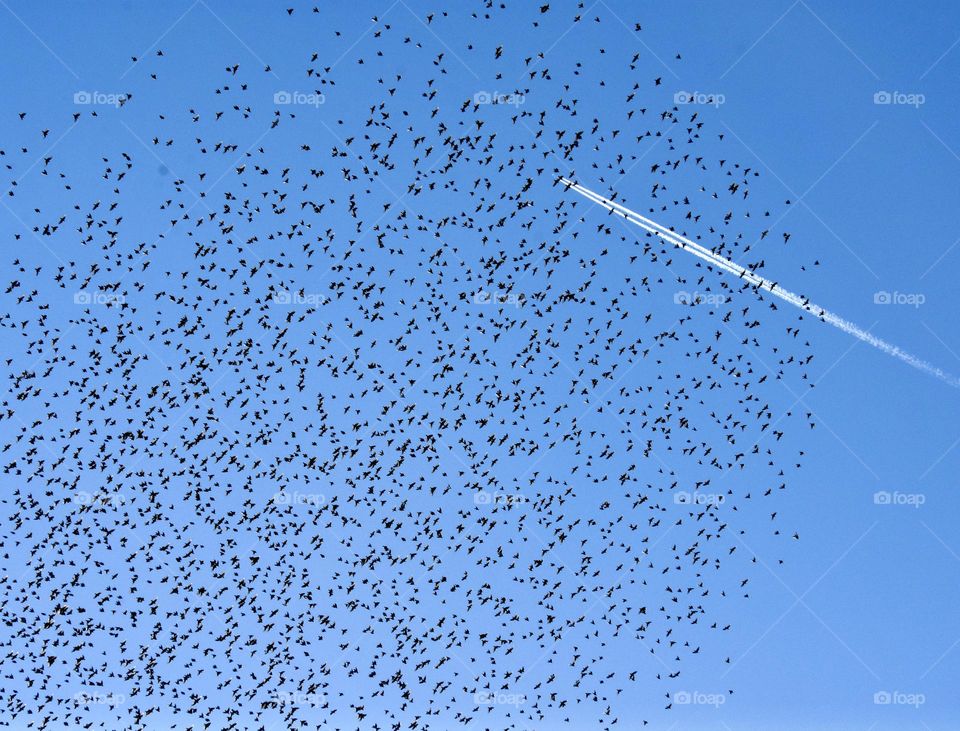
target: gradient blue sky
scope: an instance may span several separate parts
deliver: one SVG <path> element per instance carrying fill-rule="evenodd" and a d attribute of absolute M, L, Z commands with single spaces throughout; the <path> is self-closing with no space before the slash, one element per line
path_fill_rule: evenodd
<path fill-rule="evenodd" d="M 673 91 L 723 95 L 722 105 L 701 107 L 710 132 L 725 132 L 738 160 L 763 171 L 756 189 L 780 219 L 773 232 L 791 231 L 791 245 L 766 251 L 766 275 L 943 369 L 960 374 L 960 305 L 956 283 L 960 265 L 960 120 L 955 113 L 960 73 L 960 5 L 950 2 L 667 2 L 622 3 L 604 0 L 585 13 L 644 18 L 643 44 L 626 30 L 608 43 L 662 58 L 663 84 Z M 705 693 L 736 691 L 720 708 L 676 705 L 671 713 L 650 712 L 656 729 L 795 730 L 805 729 L 944 730 L 960 727 L 956 688 L 960 679 L 960 543 L 955 475 L 960 474 L 960 392 L 825 325 L 808 321 L 803 334 L 814 345 L 816 389 L 783 394 L 784 400 L 816 415 L 817 429 L 791 436 L 810 456 L 778 506 L 783 521 L 803 537 L 784 564 L 753 574 L 751 594 L 724 646 L 713 647 L 735 661 L 724 677 L 711 665 L 686 668 L 686 688 Z M 282 14 L 256 3 L 6 2 L 0 10 L 0 56 L 7 71 L 0 111 L 0 137 L 19 135 L 14 113 L 27 109 L 38 120 L 70 112 L 74 92 L 140 92 L 128 58 L 158 44 L 170 59 L 162 80 L 184 105 L 210 94 L 209 77 L 194 69 L 220 69 L 226 60 L 275 67 L 277 89 L 306 90 L 300 61 L 284 64 L 291 43 Z M 875 692 L 923 694 L 921 706 L 875 704 Z M 922 506 L 875 504 L 877 491 L 922 496 Z M 920 106 L 874 103 L 877 92 L 924 95 Z M 920 306 L 875 303 L 878 291 L 923 296 Z M 128 129 L 113 127 L 114 140 L 129 134 L 125 147 L 141 153 L 134 113 Z M 645 189 L 640 168 L 617 186 L 626 196 Z M 573 32 L 558 43 L 555 54 L 577 54 L 579 40 Z M 69 161 L 73 142 L 66 136 L 55 152 Z M 169 181 L 157 176 L 153 198 L 160 198 Z M 370 15 L 385 12 L 390 2 L 368 4 Z M 0 222 L 15 228 L 9 210 L 0 210 Z M 463 41 L 454 35 L 442 37 L 454 49 Z M 409 1 L 410 8 L 424 13 L 429 4 Z M 822 266 L 798 271 L 815 258 Z M 345 10 L 329 10 L 343 22 Z"/>

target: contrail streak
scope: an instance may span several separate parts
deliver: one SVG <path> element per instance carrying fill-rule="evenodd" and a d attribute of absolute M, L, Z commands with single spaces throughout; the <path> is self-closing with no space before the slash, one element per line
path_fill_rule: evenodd
<path fill-rule="evenodd" d="M 954 387 L 960 388 L 960 381 L 952 375 L 873 335 L 851 322 L 812 303 L 807 299 L 785 289 L 773 282 L 717 254 L 689 239 L 668 229 L 653 221 L 562 176 L 560 182 L 592 201 L 601 205 L 613 213 L 618 214 L 628 221 L 711 264 L 752 284 L 760 291 L 765 290 L 805 312 L 813 314 L 820 319 L 888 354 L 897 358 L 911 366 L 936 377 Z"/>

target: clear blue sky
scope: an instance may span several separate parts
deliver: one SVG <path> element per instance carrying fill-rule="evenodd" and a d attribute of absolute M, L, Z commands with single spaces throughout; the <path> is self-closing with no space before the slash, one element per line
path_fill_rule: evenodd
<path fill-rule="evenodd" d="M 570 58 L 601 39 L 608 53 L 638 51 L 651 71 L 659 68 L 665 91 L 721 96 L 723 104 L 699 106 L 706 133 L 725 135 L 724 154 L 761 172 L 751 191 L 772 212 L 774 245 L 763 251 L 766 275 L 943 369 L 960 374 L 960 304 L 956 283 L 960 265 L 960 121 L 956 113 L 960 59 L 960 5 L 945 0 L 914 3 L 813 0 L 631 3 L 603 0 L 583 12 L 605 22 L 560 36 L 550 56 Z M 681 690 L 705 694 L 736 692 L 720 706 L 677 704 L 667 713 L 655 691 L 624 704 L 619 726 L 633 730 L 635 718 L 648 718 L 657 730 L 799 731 L 803 729 L 942 730 L 960 728 L 957 688 L 960 681 L 960 545 L 957 476 L 960 472 L 960 392 L 825 325 L 808 320 L 802 330 L 816 356 L 809 393 L 790 382 L 778 404 L 815 414 L 815 430 L 796 422 L 783 451 L 803 449 L 808 455 L 776 506 L 783 526 L 800 532 L 801 541 L 764 550 L 763 537 L 744 539 L 769 563 L 751 567 L 750 601 L 737 604 L 733 630 L 703 643 L 710 660 L 685 664 Z M 259 122 L 250 126 L 232 111 L 224 116 L 224 137 L 239 136 L 255 148 L 271 117 L 270 95 L 277 91 L 312 91 L 302 69 L 310 51 L 326 53 L 326 65 L 347 54 L 337 87 L 316 110 L 298 109 L 301 126 L 268 141 L 271 149 L 300 144 L 309 124 L 318 150 L 363 131 L 350 127 L 364 111 L 336 107 L 355 72 L 350 43 L 362 38 L 370 15 L 388 13 L 398 27 L 420 28 L 409 11 L 388 1 L 330 8 L 326 26 L 344 31 L 338 46 L 325 35 L 300 32 L 281 10 L 256 3 L 6 2 L 0 9 L 0 56 L 7 71 L 0 108 L 0 143 L 13 158 L 24 134 L 15 113 L 23 111 L 52 130 L 48 140 L 29 140 L 37 152 L 50 146 L 63 168 L 89 165 L 90 149 L 126 150 L 155 173 L 134 182 L 149 203 L 126 214 L 138 240 L 156 237 L 172 214 L 157 210 L 157 202 L 171 196 L 172 180 L 193 165 L 187 145 L 148 153 L 144 146 L 160 128 L 188 142 L 193 132 L 182 110 L 211 108 L 209 101 L 230 62 L 256 71 Z M 465 51 L 470 24 L 437 23 L 434 53 L 446 52 L 454 83 L 481 91 L 513 91 Z M 77 92 L 133 93 L 122 114 L 104 106 L 104 123 L 68 130 Z M 13 246 L 11 234 L 36 205 L 52 209 L 69 200 L 29 197 L 40 168 L 28 172 L 10 209 L 0 209 L 4 243 Z M 628 200 L 643 200 L 652 179 L 641 163 L 616 186 Z M 922 695 L 923 704 L 877 704 L 875 693 Z M 500 39 L 481 41 L 523 44 L 525 29 L 519 26 Z M 297 5 L 297 22 L 317 24 L 306 6 Z M 180 114 L 164 127 L 156 123 L 157 110 Z M 668 320 L 676 316 L 672 300 L 655 304 Z M 637 36 L 619 23 L 642 19 L 643 32 Z M 402 73 L 432 73 L 396 58 Z M 421 17 L 433 6 L 409 0 L 409 8 Z M 877 492 L 893 494 L 892 504 L 877 504 Z M 165 65 L 158 67 L 152 53 L 164 48 Z M 894 294 L 892 304 L 877 303 L 878 293 Z M 782 230 L 793 234 L 789 246 L 780 245 Z M 580 181 L 590 185 L 589 170 L 580 168 Z M 219 162 L 228 173 L 235 154 Z M 161 67 L 157 83 L 146 75 Z M 783 324 L 795 317 L 781 308 Z M 448 56 L 469 58 L 462 67 Z M 26 233 L 19 246 L 35 245 Z M 577 246 L 596 244 L 583 235 Z M 132 67 L 133 54 L 147 59 Z"/>

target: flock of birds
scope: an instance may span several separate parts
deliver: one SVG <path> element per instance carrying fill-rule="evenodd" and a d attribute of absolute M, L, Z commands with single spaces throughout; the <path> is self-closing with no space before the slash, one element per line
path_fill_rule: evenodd
<path fill-rule="evenodd" d="M 757 271 L 767 250 L 790 240 L 749 197 L 759 171 L 726 158 L 729 143 L 701 117 L 703 107 L 676 104 L 659 60 L 640 43 L 642 26 L 580 1 L 536 4 L 469 1 L 431 12 L 396 4 L 385 16 L 338 24 L 323 7 L 277 8 L 289 33 L 283 56 L 265 67 L 225 40 L 217 69 L 189 61 L 191 48 L 159 47 L 131 60 L 130 88 L 115 107 L 76 107 L 59 120 L 16 111 L 21 138 L 0 149 L 9 249 L 0 321 L 4 340 L 2 555 L 1 726 L 21 728 L 372 729 L 634 728 L 667 706 L 696 664 L 721 672 L 730 662 L 730 631 L 759 560 L 748 545 L 778 552 L 800 536 L 779 526 L 776 499 L 804 458 L 785 430 L 813 424 L 778 381 L 809 388 L 810 345 L 800 337 L 796 314 L 781 311 L 749 285 L 694 262 L 563 188 L 563 175 L 629 204 Z M 210 88 L 188 99 L 168 64 L 180 58 Z"/>

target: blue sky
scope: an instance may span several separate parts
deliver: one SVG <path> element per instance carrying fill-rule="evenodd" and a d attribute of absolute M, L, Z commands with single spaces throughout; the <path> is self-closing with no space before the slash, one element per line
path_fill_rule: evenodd
<path fill-rule="evenodd" d="M 641 53 L 645 70 L 663 76 L 662 95 L 687 94 L 722 102 L 696 104 L 707 134 L 726 138 L 709 149 L 761 172 L 750 191 L 772 215 L 773 244 L 763 250 L 765 275 L 943 369 L 960 374 L 956 273 L 960 267 L 960 233 L 955 224 L 960 202 L 960 124 L 954 111 L 960 62 L 960 8 L 955 3 L 827 2 L 626 3 L 585 3 L 584 16 L 602 16 L 603 24 L 566 33 L 560 17 L 547 65 L 560 69 L 585 48 Z M 795 379 L 777 387 L 777 406 L 815 414 L 816 429 L 797 421 L 784 441 L 784 453 L 806 451 L 804 464 L 778 499 L 779 521 L 802 536 L 798 543 L 769 542 L 760 509 L 742 546 L 764 560 L 751 568 L 750 601 L 736 604 L 734 628 L 722 637 L 702 640 L 711 660 L 685 664 L 682 684 L 669 690 L 697 697 L 735 690 L 721 705 L 678 703 L 662 712 L 660 685 L 621 714 L 621 726 L 635 729 L 634 718 L 648 718 L 655 729 L 874 729 L 952 729 L 960 724 L 955 688 L 960 674 L 960 628 L 954 620 L 960 595 L 960 542 L 955 487 L 960 461 L 956 390 L 825 325 L 807 320 L 802 332 L 815 356 L 811 388 Z M 209 110 L 212 91 L 226 81 L 221 68 L 235 62 L 251 70 L 251 95 L 262 103 L 251 125 L 234 113 L 224 115 L 223 136 L 272 153 L 296 148 L 307 135 L 322 150 L 359 133 L 365 110 L 337 100 L 374 93 L 350 54 L 363 46 L 371 14 L 421 32 L 415 17 L 433 9 L 425 2 L 325 8 L 324 25 L 344 30 L 340 44 L 302 30 L 282 12 L 253 3 L 30 3 L 9 1 L 0 10 L 0 53 L 8 70 L 0 118 L 0 136 L 11 158 L 25 133 L 15 114 L 24 111 L 52 132 L 36 149 L 50 148 L 64 169 L 93 168 L 97 149 L 125 150 L 136 156 L 141 173 L 130 185 L 151 202 L 126 213 L 137 240 L 154 240 L 172 217 L 154 204 L 170 197 L 178 175 L 200 188 L 186 172 L 203 163 L 211 180 L 230 174 L 237 155 L 199 161 L 187 145 L 155 149 L 149 141 L 159 128 L 188 141 L 193 132 L 182 110 Z M 471 23 L 452 20 L 430 32 L 433 53 L 448 53 L 446 82 L 467 90 L 512 93 L 511 85 L 462 48 L 470 39 Z M 297 124 L 269 137 L 272 93 L 312 91 L 303 74 L 304 58 L 316 50 L 343 67 L 322 106 L 299 109 Z M 71 202 L 18 162 L 21 192 L 0 215 L 9 245 L 32 246 L 28 234 L 16 245 L 6 232 L 33 221 L 31 210 Z M 69 128 L 75 93 L 134 94 L 122 110 L 102 106 L 103 123 Z M 626 200 L 643 201 L 652 179 L 641 163 L 616 184 Z M 417 55 L 388 61 L 409 77 L 434 73 Z M 524 44 L 525 27 L 516 26 L 501 39 L 477 38 L 477 44 Z M 784 307 L 764 319 L 780 330 L 796 316 Z M 451 194 L 440 192 L 425 205 L 442 216 Z M 597 91 L 581 98 L 581 115 L 606 99 Z M 677 316 L 672 300 L 652 304 L 668 322 Z M 603 191 L 584 165 L 577 170 L 582 183 Z M 159 125 L 156 113 L 177 109 L 181 116 Z M 675 255 L 676 268 L 691 276 L 700 273 Z M 510 129 L 506 119 L 490 114 L 490 128 Z M 576 246 L 614 246 L 581 235 Z M 543 384 L 554 397 L 566 395 L 562 383 Z M 174 238 L 164 240 L 172 263 L 179 257 Z M 297 6 L 297 23 L 308 23 L 309 8 Z M 158 46 L 166 53 L 163 67 L 151 55 Z M 642 18 L 641 35 L 623 26 Z M 892 704 L 874 702 L 877 694 L 891 693 Z M 791 232 L 790 245 L 781 245 L 781 231 Z M 93 255 L 70 250 L 70 260 Z M 90 197 L 101 184 L 91 175 Z M 592 716 L 574 720 L 590 729 Z M 157 83 L 145 76 L 159 67 Z"/>

